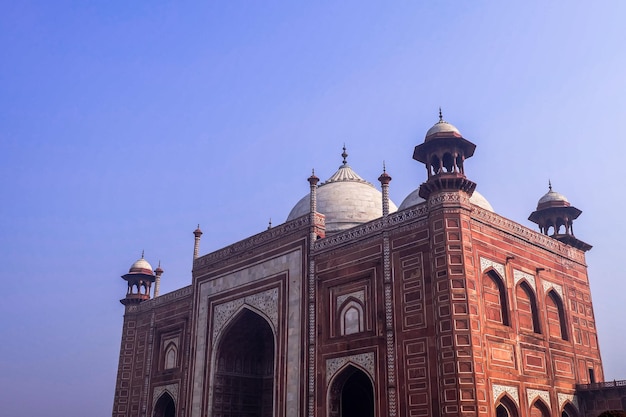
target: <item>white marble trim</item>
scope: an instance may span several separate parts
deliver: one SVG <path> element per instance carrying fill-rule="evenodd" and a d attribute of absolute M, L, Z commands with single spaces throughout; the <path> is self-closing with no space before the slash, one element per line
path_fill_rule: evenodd
<path fill-rule="evenodd" d="M 493 383 L 492 388 L 493 401 L 495 405 L 502 395 L 506 393 L 512 398 L 518 408 L 520 408 L 519 399 L 519 395 L 518 388 L 514 386 L 510 386 L 494 384 Z"/>
<path fill-rule="evenodd" d="M 481 273 L 483 273 L 490 267 L 494 269 L 500 275 L 502 279 L 505 279 L 505 269 L 504 265 L 480 256 Z"/>

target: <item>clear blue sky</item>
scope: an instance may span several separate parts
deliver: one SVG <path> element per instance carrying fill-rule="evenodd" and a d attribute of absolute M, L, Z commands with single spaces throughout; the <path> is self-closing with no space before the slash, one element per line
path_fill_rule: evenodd
<path fill-rule="evenodd" d="M 398 204 L 425 179 L 425 169 L 411 158 L 413 148 L 437 119 L 437 108 L 442 105 L 445 118 L 478 146 L 474 157 L 466 163 L 466 172 L 499 213 L 532 228 L 527 218 L 547 189 L 548 179 L 583 212 L 574 227 L 577 237 L 594 245 L 587 259 L 606 378 L 626 379 L 624 306 L 626 302 L 626 272 L 623 268 L 626 195 L 623 189 L 625 165 L 626 69 L 626 3 L 619 1 L 587 2 L 501 1 L 294 2 L 258 1 L 188 2 L 150 1 L 126 2 L 2 1 L 0 7 L 0 274 L 3 290 L 0 306 L 0 401 L 3 417 L 110 416 L 121 332 L 125 286 L 120 277 L 145 249 L 147 260 L 164 267 L 162 293 L 190 284 L 194 229 L 199 222 L 204 232 L 200 251 L 206 253 L 265 229 L 270 218 L 275 225 L 284 221 L 293 205 L 308 191 L 307 178 L 312 167 L 322 180 L 330 176 L 341 162 L 341 146 L 346 143 L 352 168 L 374 183 L 385 159 L 391 177 L 391 198 Z"/>

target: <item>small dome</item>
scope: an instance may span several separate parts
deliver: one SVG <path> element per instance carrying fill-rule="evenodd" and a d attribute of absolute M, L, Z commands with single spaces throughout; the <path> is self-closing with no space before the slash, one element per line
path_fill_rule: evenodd
<path fill-rule="evenodd" d="M 419 196 L 419 188 L 409 194 L 403 201 L 397 210 L 402 210 L 422 203 L 426 201 Z M 475 190 L 470 198 L 470 203 L 492 212 L 495 212 L 493 208 L 486 198 L 481 194 Z"/>
<path fill-rule="evenodd" d="M 563 194 L 553 191 L 552 188 L 551 183 L 549 183 L 549 191 L 544 195 L 540 198 L 537 204 L 537 210 L 539 210 L 550 207 L 567 207 L 571 205 L 568 200 Z"/>
<path fill-rule="evenodd" d="M 330 234 L 342 231 L 378 218 L 382 216 L 382 193 L 371 184 L 362 178 L 346 163 L 344 158 L 344 164 L 325 182 L 319 185 L 316 193 L 317 199 L 317 211 L 325 215 L 326 232 Z M 310 212 L 310 194 L 306 194 L 292 209 L 287 219 L 288 222 Z M 397 206 L 389 200 L 389 213 L 397 211 Z"/>
<path fill-rule="evenodd" d="M 453 125 L 441 119 L 426 132 L 426 138 L 437 133 L 453 133 L 461 137 L 460 131 Z"/>
<path fill-rule="evenodd" d="M 153 275 L 153 270 L 150 264 L 142 257 L 142 258 L 133 263 L 129 270 L 129 273 L 141 273 L 146 274 Z"/>

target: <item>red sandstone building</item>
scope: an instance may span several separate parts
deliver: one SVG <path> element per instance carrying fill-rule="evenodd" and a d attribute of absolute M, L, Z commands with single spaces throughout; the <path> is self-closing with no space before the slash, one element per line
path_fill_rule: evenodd
<path fill-rule="evenodd" d="M 529 219 L 539 225 L 539 233 L 496 214 L 466 174 L 466 160 L 472 156 L 476 146 L 440 117 L 412 157 L 426 166 L 427 180 L 397 208 L 387 197 L 391 178 L 385 171 L 379 178 L 382 192 L 356 174 L 345 160 L 336 173 L 322 184 L 314 174 L 309 178 L 310 192 L 293 209 L 285 223 L 212 253 L 199 256 L 200 230 L 196 229 L 191 286 L 158 296 L 158 282 L 163 271 L 151 267 L 142 257 L 123 278 L 128 282 L 124 320 L 113 416 L 198 417 L 294 417 L 549 416 L 592 417 L 609 408 L 621 408 L 622 387 L 601 390 L 603 377 L 585 258 L 589 245 L 574 236 L 572 222 L 582 213 L 550 187 Z"/>

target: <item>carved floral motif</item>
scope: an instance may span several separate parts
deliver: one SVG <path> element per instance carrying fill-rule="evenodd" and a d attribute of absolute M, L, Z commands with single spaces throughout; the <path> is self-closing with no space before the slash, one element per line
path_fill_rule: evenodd
<path fill-rule="evenodd" d="M 215 306 L 213 313 L 213 343 L 216 343 L 217 337 L 227 323 L 240 309 L 244 305 L 250 306 L 264 313 L 269 319 L 273 327 L 273 330 L 276 331 L 278 327 L 278 289 L 274 288 L 259 293 L 247 296 L 221 304 Z"/>
<path fill-rule="evenodd" d="M 480 257 L 481 273 L 483 272 L 490 267 L 492 268 L 499 273 L 502 278 L 505 278 L 505 269 L 504 265 L 493 261 L 486 258 Z"/>
<path fill-rule="evenodd" d="M 537 397 L 541 398 L 548 407 L 549 408 L 551 408 L 551 404 L 549 392 L 548 391 L 533 389 L 528 388 L 527 391 L 527 395 L 528 403 L 529 405 L 533 403 L 533 402 Z"/>
<path fill-rule="evenodd" d="M 360 354 L 328 359 L 326 361 L 326 368 L 327 386 L 339 370 L 346 364 L 351 363 L 358 365 L 359 367 L 367 372 L 374 382 L 375 380 L 374 352 Z"/>
<path fill-rule="evenodd" d="M 563 291 L 561 286 L 557 284 L 552 283 L 548 281 L 543 280 L 542 283 L 543 289 L 545 293 L 551 288 L 557 293 L 558 293 L 562 300 L 563 300 Z"/>
<path fill-rule="evenodd" d="M 534 290 L 536 293 L 536 285 L 534 276 L 531 275 L 518 270 L 513 269 L 514 280 L 514 284 L 517 285 L 517 284 L 520 280 L 525 279 L 528 283 Z"/>
<path fill-rule="evenodd" d="M 154 387 L 153 394 L 152 409 L 154 409 L 159 398 L 166 392 L 171 396 L 175 404 L 178 404 L 178 399 L 179 389 L 178 382 L 174 384 L 170 384 L 156 387 Z"/>
<path fill-rule="evenodd" d="M 514 386 L 509 386 L 493 384 L 492 389 L 492 393 L 494 402 L 504 393 L 508 394 L 512 398 L 516 404 L 519 409 L 519 397 L 518 388 Z"/>

